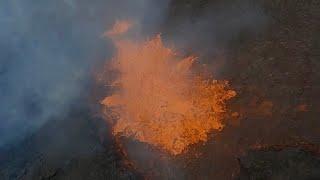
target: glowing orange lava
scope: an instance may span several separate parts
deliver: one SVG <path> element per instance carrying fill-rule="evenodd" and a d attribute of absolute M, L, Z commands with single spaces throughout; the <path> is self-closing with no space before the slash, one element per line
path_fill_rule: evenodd
<path fill-rule="evenodd" d="M 220 130 L 224 127 L 221 121 L 223 113 L 226 111 L 226 100 L 234 97 L 236 93 L 232 90 L 228 90 L 228 83 L 225 81 L 217 81 L 207 77 L 206 78 L 194 70 L 198 58 L 192 57 L 180 58 L 173 50 L 164 46 L 162 41 L 160 35 L 144 42 L 128 40 L 118 37 L 122 33 L 108 33 L 116 45 L 117 51 L 111 62 L 112 69 L 120 73 L 112 85 L 114 91 L 111 96 L 105 98 L 101 103 L 112 112 L 112 118 L 117 117 L 114 122 L 113 130 L 113 134 L 125 136 L 150 144 L 163 149 L 175 155 L 182 153 L 189 145 L 201 142 L 206 142 L 208 138 L 208 134 L 213 130 Z"/>

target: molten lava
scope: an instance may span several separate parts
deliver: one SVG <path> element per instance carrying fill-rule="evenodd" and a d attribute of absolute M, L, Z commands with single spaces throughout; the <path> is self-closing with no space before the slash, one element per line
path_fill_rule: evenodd
<path fill-rule="evenodd" d="M 220 130 L 224 127 L 221 121 L 223 115 L 226 110 L 226 101 L 235 96 L 235 92 L 228 89 L 228 85 L 227 81 L 217 81 L 196 71 L 197 58 L 192 56 L 184 58 L 180 58 L 175 51 L 164 46 L 162 41 L 160 35 L 144 42 L 121 38 L 121 34 L 130 28 L 130 23 L 122 22 L 117 22 L 115 27 L 106 33 L 114 41 L 117 51 L 111 62 L 112 69 L 117 71 L 119 75 L 112 83 L 113 94 L 102 101 L 102 104 L 111 112 L 114 119 L 113 128 L 113 134 L 130 137 L 163 149 L 175 155 L 182 153 L 189 145 L 207 141 L 209 133 L 214 130 Z"/>

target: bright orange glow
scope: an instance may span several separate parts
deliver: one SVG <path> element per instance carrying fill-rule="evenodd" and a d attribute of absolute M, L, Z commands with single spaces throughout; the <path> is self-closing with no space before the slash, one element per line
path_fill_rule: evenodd
<path fill-rule="evenodd" d="M 213 130 L 220 130 L 224 127 L 221 121 L 223 113 L 226 111 L 226 100 L 234 97 L 236 93 L 232 90 L 228 90 L 228 83 L 225 81 L 217 81 L 207 77 L 206 78 L 194 70 L 197 63 L 197 58 L 192 56 L 184 58 L 180 58 L 173 50 L 164 46 L 160 36 L 159 35 L 151 39 L 143 42 L 112 38 L 116 46 L 117 50 L 116 54 L 110 66 L 120 74 L 112 84 L 114 91 L 113 95 L 105 98 L 101 103 L 111 110 L 116 117 L 113 128 L 113 134 L 125 136 L 150 144 L 163 149 L 175 155 L 182 153 L 189 145 L 201 142 L 206 142 L 208 138 L 208 134 Z"/>

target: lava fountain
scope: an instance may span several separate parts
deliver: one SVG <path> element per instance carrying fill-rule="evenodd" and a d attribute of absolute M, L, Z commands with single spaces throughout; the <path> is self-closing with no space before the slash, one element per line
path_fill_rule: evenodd
<path fill-rule="evenodd" d="M 124 36 L 133 23 L 125 21 L 117 21 L 115 26 L 105 34 L 114 41 L 116 52 L 112 60 L 109 62 L 108 67 L 117 72 L 118 74 L 109 85 L 112 90 L 112 94 L 101 101 L 107 111 L 107 118 L 113 125 L 113 134 L 117 136 L 125 136 L 151 145 L 159 148 L 174 155 L 182 153 L 191 145 L 200 142 L 206 142 L 208 139 L 208 134 L 214 130 L 222 130 L 224 126 L 221 120 L 226 110 L 226 101 L 235 96 L 235 91 L 229 89 L 228 81 L 218 81 L 204 73 L 203 67 L 195 56 L 182 57 L 175 51 L 171 48 L 165 47 L 160 35 L 147 40 L 133 40 Z"/>

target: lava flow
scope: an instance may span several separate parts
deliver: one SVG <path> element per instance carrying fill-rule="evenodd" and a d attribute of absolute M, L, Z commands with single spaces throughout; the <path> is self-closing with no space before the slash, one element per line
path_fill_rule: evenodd
<path fill-rule="evenodd" d="M 179 154 L 186 150 L 189 145 L 207 141 L 209 133 L 214 130 L 221 130 L 224 126 L 222 122 L 223 115 L 226 111 L 226 101 L 235 96 L 235 91 L 229 89 L 228 82 L 213 80 L 210 76 L 204 75 L 198 70 L 200 65 L 196 57 L 192 56 L 182 58 L 173 50 L 164 46 L 160 35 L 144 41 L 132 40 L 122 36 L 129 28 L 132 23 L 124 21 L 118 21 L 112 29 L 105 34 L 113 40 L 117 50 L 115 55 L 108 67 L 119 74 L 110 85 L 112 89 L 113 93 L 101 102 L 108 110 L 108 116 L 113 118 L 113 134 L 133 138 L 139 141 L 147 143 L 164 150 L 174 155 Z"/>

